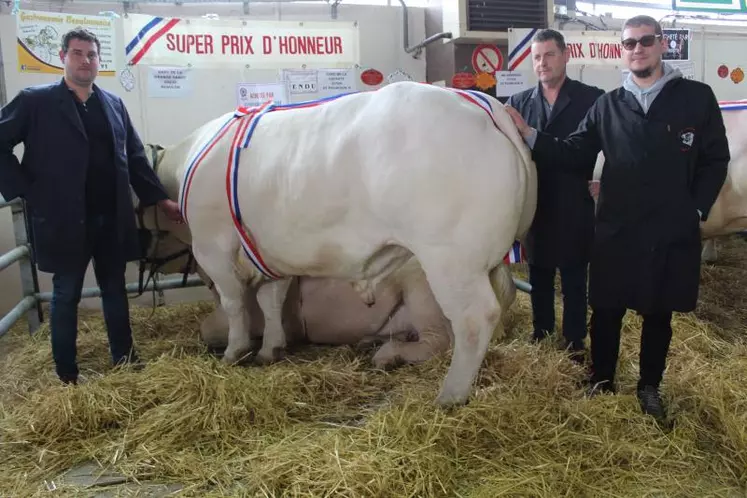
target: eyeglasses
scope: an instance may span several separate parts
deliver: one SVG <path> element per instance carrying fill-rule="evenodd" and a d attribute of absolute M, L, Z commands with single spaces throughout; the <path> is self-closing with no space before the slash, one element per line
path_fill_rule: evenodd
<path fill-rule="evenodd" d="M 625 49 L 629 51 L 633 51 L 639 42 L 643 47 L 649 47 L 653 46 L 657 39 L 662 35 L 654 34 L 644 36 L 639 39 L 630 38 L 622 40 L 622 44 Z"/>

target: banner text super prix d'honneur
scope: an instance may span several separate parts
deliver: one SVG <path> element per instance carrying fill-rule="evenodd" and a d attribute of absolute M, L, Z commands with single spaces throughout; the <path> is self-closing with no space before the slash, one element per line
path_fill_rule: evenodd
<path fill-rule="evenodd" d="M 239 66 L 255 69 L 319 68 L 345 68 L 360 63 L 358 23 L 346 22 L 249 21 L 228 20 L 188 19 L 157 17 L 139 14 L 131 14 L 122 20 L 126 44 L 125 59 L 126 64 L 173 65 L 181 66 L 189 64 L 193 67 L 216 67 Z"/>

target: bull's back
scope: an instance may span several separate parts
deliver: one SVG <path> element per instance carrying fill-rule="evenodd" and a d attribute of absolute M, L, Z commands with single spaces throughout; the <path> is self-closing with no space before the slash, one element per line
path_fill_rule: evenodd
<path fill-rule="evenodd" d="M 267 251 L 291 264 L 337 267 L 344 261 L 358 261 L 386 243 L 402 244 L 410 249 L 443 243 L 444 237 L 466 241 L 481 231 L 492 234 L 490 243 L 512 239 L 518 219 L 523 203 L 522 158 L 513 143 L 496 128 L 485 110 L 450 91 L 428 85 L 407 83 L 390 85 L 378 91 L 349 95 L 315 107 L 268 113 L 260 119 L 247 149 L 241 153 L 238 176 L 240 205 L 245 222 Z"/>

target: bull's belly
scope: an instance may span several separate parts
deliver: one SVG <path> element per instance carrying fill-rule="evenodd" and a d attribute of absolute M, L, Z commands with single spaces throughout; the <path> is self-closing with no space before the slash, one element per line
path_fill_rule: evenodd
<path fill-rule="evenodd" d="M 392 287 L 383 285 L 376 291 L 376 303 L 369 308 L 362 302 L 360 297 L 353 289 L 350 283 L 343 280 L 315 278 L 303 278 L 300 285 L 301 299 L 301 315 L 304 321 L 308 338 L 312 343 L 338 345 L 355 343 L 365 338 L 376 334 L 387 321 L 396 308 L 399 301 L 399 293 Z"/>

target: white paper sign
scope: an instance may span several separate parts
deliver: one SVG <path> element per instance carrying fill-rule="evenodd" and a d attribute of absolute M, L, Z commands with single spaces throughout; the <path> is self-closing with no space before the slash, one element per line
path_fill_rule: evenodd
<path fill-rule="evenodd" d="M 684 78 L 689 79 L 695 79 L 695 62 L 691 60 L 668 60 L 664 62 L 671 66 L 679 69 L 682 73 Z"/>
<path fill-rule="evenodd" d="M 237 96 L 238 106 L 245 107 L 255 107 L 261 105 L 271 99 L 274 104 L 284 104 L 289 103 L 287 87 L 285 83 L 263 83 L 259 84 L 247 83 L 239 83 L 237 86 Z"/>
<path fill-rule="evenodd" d="M 322 93 L 330 95 L 352 92 L 357 90 L 355 74 L 354 70 L 350 69 L 320 69 L 318 73 L 319 89 Z"/>
<path fill-rule="evenodd" d="M 530 87 L 525 73 L 518 71 L 496 71 L 495 75 L 497 83 L 496 84 L 496 97 L 509 97 Z"/>
<path fill-rule="evenodd" d="M 286 70 L 280 70 L 281 77 L 279 78 L 287 83 L 290 95 L 316 93 L 318 92 L 318 74 L 316 70 Z"/>
<path fill-rule="evenodd" d="M 148 96 L 152 98 L 181 98 L 189 96 L 192 93 L 193 81 L 192 73 L 190 68 L 174 67 L 166 67 L 150 66 L 148 69 Z"/>

